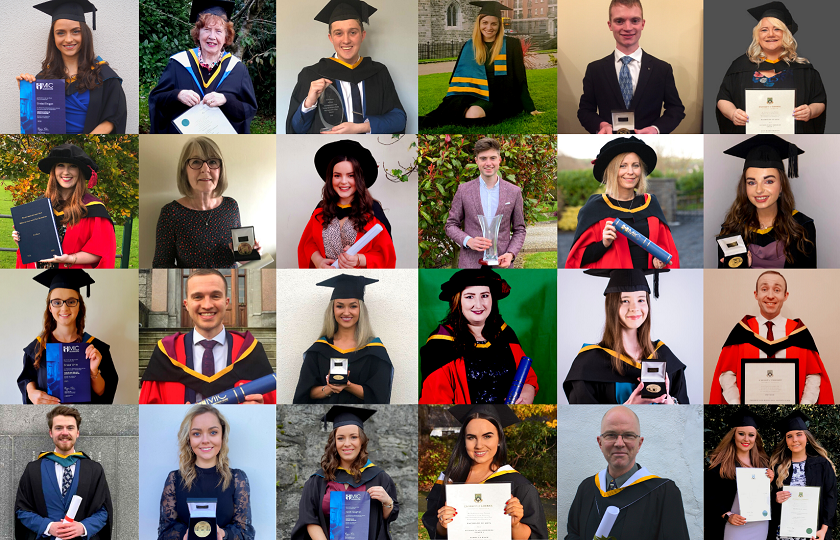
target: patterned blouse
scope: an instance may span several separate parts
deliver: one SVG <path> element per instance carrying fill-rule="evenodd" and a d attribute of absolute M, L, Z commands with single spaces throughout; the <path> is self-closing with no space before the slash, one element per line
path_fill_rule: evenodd
<path fill-rule="evenodd" d="M 156 268 L 230 268 L 235 266 L 234 255 L 230 246 L 232 239 L 230 229 L 241 227 L 238 205 L 234 199 L 225 196 L 218 207 L 204 211 L 190 209 L 175 201 L 163 206 L 157 225 L 155 251 L 152 266 Z"/>

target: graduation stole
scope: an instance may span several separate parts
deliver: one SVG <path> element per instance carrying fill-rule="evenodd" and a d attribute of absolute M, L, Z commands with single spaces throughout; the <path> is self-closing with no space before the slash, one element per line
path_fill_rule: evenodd
<path fill-rule="evenodd" d="M 88 459 L 90 458 L 81 452 L 77 452 L 67 455 L 62 455 L 52 451 L 39 454 L 38 459 L 44 458 L 55 462 L 64 467 L 69 467 L 75 464 L 80 459 Z"/>
<path fill-rule="evenodd" d="M 194 59 L 196 67 L 198 64 L 198 58 L 197 54 L 198 48 L 183 51 L 171 56 L 170 59 L 176 61 L 184 67 L 193 79 L 203 98 L 205 89 L 209 87 L 218 75 L 222 73 L 221 77 L 216 87 L 216 91 L 238 63 L 239 59 L 230 53 L 226 53 L 220 60 L 215 71 L 208 81 L 204 84 L 203 77 L 200 82 L 190 62 L 190 56 Z M 229 60 L 224 70 L 221 68 L 225 60 Z"/>
<path fill-rule="evenodd" d="M 484 65 L 479 65 L 475 60 L 475 51 L 473 41 L 469 40 L 465 45 L 455 67 L 448 91 L 447 96 L 470 95 L 489 102 L 489 86 Z M 506 41 L 503 40 L 502 47 L 498 55 L 493 60 L 495 76 L 503 76 L 507 74 L 506 61 Z"/>
<path fill-rule="evenodd" d="M 624 355 L 618 356 L 616 352 L 610 349 L 603 347 L 598 344 L 585 344 L 580 350 L 578 354 L 595 349 L 599 349 L 603 350 L 611 356 L 613 357 L 617 357 L 623 362 L 637 369 L 641 369 L 641 362 L 638 362 Z M 654 352 L 660 348 L 664 343 L 661 341 L 653 340 L 656 345 Z M 653 354 L 646 358 L 650 360 Z"/>
<path fill-rule="evenodd" d="M 617 494 L 625 489 L 648 480 L 659 478 L 658 476 L 652 474 L 644 467 L 640 467 L 623 485 L 622 487 L 607 491 L 603 487 L 607 487 L 606 477 L 607 469 L 600 471 L 594 478 L 595 483 L 598 490 L 602 497 L 609 497 Z"/>

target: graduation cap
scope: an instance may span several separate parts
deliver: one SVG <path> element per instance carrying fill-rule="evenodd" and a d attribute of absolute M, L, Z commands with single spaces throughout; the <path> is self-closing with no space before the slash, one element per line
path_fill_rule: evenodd
<path fill-rule="evenodd" d="M 333 22 L 351 19 L 356 19 L 365 24 L 369 24 L 369 16 L 374 14 L 378 10 L 361 0 L 330 0 L 328 4 L 315 16 L 314 20 L 328 24 Z"/>
<path fill-rule="evenodd" d="M 354 299 L 363 300 L 365 286 L 379 281 L 380 280 L 365 277 L 345 274 L 341 274 L 316 284 L 317 286 L 330 287 L 334 288 L 330 299 Z"/>
<path fill-rule="evenodd" d="M 735 412 L 732 416 L 730 416 L 727 422 L 730 429 L 748 426 L 753 427 L 757 429 L 765 423 L 764 419 L 754 413 L 748 409 L 744 408 Z"/>
<path fill-rule="evenodd" d="M 201 14 L 208 13 L 222 17 L 226 20 L 230 22 L 234 8 L 234 2 L 227 0 L 193 0 L 189 21 L 191 23 L 195 23 Z"/>
<path fill-rule="evenodd" d="M 369 188 L 374 184 L 377 179 L 378 173 L 378 165 L 371 152 L 365 147 L 358 142 L 353 140 L 339 140 L 324 145 L 315 153 L 314 162 L 317 171 L 321 179 L 326 182 L 327 168 L 332 160 L 337 157 L 352 157 L 358 161 L 363 173 L 365 186 Z"/>
<path fill-rule="evenodd" d="M 776 135 L 768 134 L 758 134 L 724 151 L 723 153 L 744 159 L 744 172 L 748 167 L 785 169 L 783 160 L 788 158 L 789 162 L 787 173 L 788 178 L 798 177 L 798 155 L 805 153 L 794 144 Z"/>
<path fill-rule="evenodd" d="M 780 433 L 784 434 L 791 431 L 807 430 L 810 420 L 808 416 L 800 410 L 793 410 L 788 416 L 776 423 L 776 428 Z"/>
<path fill-rule="evenodd" d="M 71 289 L 79 292 L 82 287 L 87 287 L 86 297 L 90 297 L 90 284 L 96 283 L 88 273 L 81 269 L 48 269 L 32 278 L 37 282 L 46 287 L 51 291 L 56 288 Z"/>
<path fill-rule="evenodd" d="M 333 429 L 348 425 L 356 425 L 362 430 L 364 422 L 374 414 L 377 410 L 363 408 L 359 408 L 337 405 L 332 407 L 322 418 L 324 425 L 324 429 L 327 429 L 327 422 L 333 422 Z"/>
<path fill-rule="evenodd" d="M 478 15 L 482 15 L 495 16 L 501 20 L 502 16 L 501 10 L 512 10 L 512 8 L 508 7 L 500 2 L 494 0 L 490 1 L 471 1 L 470 4 L 481 8 Z"/>
<path fill-rule="evenodd" d="M 773 17 L 783 22 L 788 28 L 792 35 L 798 31 L 798 25 L 794 20 L 791 13 L 787 8 L 784 3 L 778 1 L 774 1 L 746 10 L 759 22 L 766 17 Z"/>
<path fill-rule="evenodd" d="M 615 157 L 621 154 L 628 153 L 636 153 L 640 158 L 648 175 L 654 170 L 657 162 L 657 156 L 655 151 L 640 139 L 633 136 L 616 138 L 611 140 L 604 145 L 599 152 L 595 160 L 591 161 L 594 165 L 593 172 L 594 177 L 600 182 L 604 182 L 603 176 L 606 169 Z"/>
<path fill-rule="evenodd" d="M 659 273 L 668 272 L 670 269 L 649 269 L 645 270 L 633 269 L 590 269 L 584 271 L 585 274 L 598 277 L 610 278 L 604 293 L 605 296 L 610 293 L 633 292 L 643 291 L 649 294 L 651 293 L 645 275 L 654 274 L 654 289 L 653 293 L 655 298 L 659 298 Z"/>
<path fill-rule="evenodd" d="M 67 143 L 55 147 L 51 149 L 49 155 L 38 162 L 38 168 L 44 173 L 49 174 L 54 166 L 58 163 L 70 163 L 79 166 L 81 173 L 88 182 L 89 189 L 96 185 L 98 167 L 91 157 L 79 147 L 72 144 Z"/>
<path fill-rule="evenodd" d="M 480 404 L 478 405 L 455 405 L 446 410 L 463 425 L 475 414 L 483 414 L 494 418 L 504 428 L 518 423 L 521 421 L 510 408 L 509 406 L 505 405 Z"/>
<path fill-rule="evenodd" d="M 96 8 L 92 3 L 87 0 L 51 0 L 33 6 L 34 8 L 52 16 L 52 22 L 62 19 L 80 22 L 85 22 L 85 13 L 92 12 L 92 29 L 96 31 Z"/>
<path fill-rule="evenodd" d="M 484 266 L 479 269 L 467 269 L 461 270 L 452 275 L 449 280 L 441 285 L 441 292 L 438 299 L 448 302 L 458 293 L 470 286 L 488 286 L 494 298 L 498 300 L 506 298 L 508 296 L 511 289 L 507 282 L 497 273 L 488 267 Z"/>

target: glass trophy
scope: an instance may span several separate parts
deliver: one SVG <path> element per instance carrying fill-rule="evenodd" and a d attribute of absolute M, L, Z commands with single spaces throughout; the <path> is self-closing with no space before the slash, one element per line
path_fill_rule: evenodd
<path fill-rule="evenodd" d="M 483 258 L 480 263 L 491 266 L 499 265 L 498 256 L 498 239 L 499 229 L 503 215 L 500 214 L 495 216 L 487 216 L 479 215 L 477 216 L 482 229 L 482 236 L 488 239 L 492 242 L 491 246 L 485 249 Z"/>
<path fill-rule="evenodd" d="M 322 132 L 329 131 L 344 121 L 345 113 L 344 107 L 341 96 L 334 86 L 330 83 L 324 90 L 319 97 L 318 102 L 318 110 L 320 119 L 323 126 L 320 131 Z"/>

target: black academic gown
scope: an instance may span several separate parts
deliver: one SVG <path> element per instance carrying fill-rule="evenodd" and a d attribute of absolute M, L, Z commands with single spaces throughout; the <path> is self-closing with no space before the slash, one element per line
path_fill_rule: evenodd
<path fill-rule="evenodd" d="M 599 345 L 585 345 L 575 359 L 563 384 L 563 388 L 570 404 L 617 404 L 615 384 L 621 382 L 630 383 L 634 387 L 638 385 L 638 379 L 641 375 L 641 365 L 623 356 L 625 372 L 622 376 L 613 370 L 611 360 L 613 355 L 605 348 Z M 666 368 L 670 383 L 670 395 L 674 396 L 680 404 L 689 404 L 687 392 L 685 374 L 686 367 L 661 340 L 653 344 L 656 349 L 656 361 L 667 361 Z"/>
<path fill-rule="evenodd" d="M 704 538 L 711 540 L 723 540 L 726 521 L 722 516 L 731 511 L 733 503 L 737 494 L 737 485 L 734 479 L 728 479 L 720 477 L 720 465 L 704 472 Z"/>
<path fill-rule="evenodd" d="M 102 84 L 91 90 L 89 96 L 89 103 L 84 125 L 83 132 L 87 134 L 104 121 L 109 121 L 115 126 L 110 134 L 124 134 L 126 130 L 127 114 L 126 98 L 122 86 L 122 80 L 108 64 L 102 63 L 100 67 L 100 73 L 102 77 Z M 69 96 L 78 92 L 78 83 L 74 81 L 65 85 L 65 94 Z M 43 74 L 39 73 L 35 79 L 43 78 Z"/>
<path fill-rule="evenodd" d="M 825 524 L 829 527 L 823 540 L 832 540 L 832 530 L 836 523 L 835 517 L 837 509 L 837 488 L 836 475 L 830 462 L 823 457 L 810 455 L 806 458 L 805 467 L 806 486 L 816 486 L 821 487 L 820 498 L 820 504 L 817 528 L 821 528 Z M 771 484 L 771 520 L 767 540 L 775 540 L 781 516 L 781 504 L 776 502 L 776 494 L 785 489 L 779 489 L 774 480 Z M 793 472 L 791 464 L 788 471 L 788 477 L 783 481 L 783 485 L 789 486 L 791 476 Z"/>
<path fill-rule="evenodd" d="M 110 353 L 110 346 L 86 333 L 83 340 L 85 349 L 90 343 L 101 353 L 102 357 L 100 364 L 100 373 L 105 382 L 105 388 L 101 397 L 91 390 L 91 404 L 113 404 L 119 378 Z M 17 380 L 18 386 L 21 392 L 23 404 L 31 404 L 27 394 L 26 387 L 28 383 L 34 381 L 37 389 L 46 391 L 47 385 L 47 372 L 44 357 L 38 370 L 34 366 L 35 355 L 40 347 L 39 338 L 35 338 L 24 350 L 23 369 Z"/>
<path fill-rule="evenodd" d="M 761 83 L 753 82 L 753 75 L 758 67 L 744 54 L 737 58 L 729 67 L 720 86 L 716 101 L 723 100 L 732 102 L 738 109 L 745 110 L 745 89 L 751 88 L 766 89 L 796 89 L 795 106 L 814 103 L 827 103 L 827 96 L 819 73 L 810 63 L 802 64 L 794 62 L 788 65 L 783 60 L 777 65 L 779 70 L 790 70 L 790 74 L 776 85 L 768 88 Z M 827 109 L 823 114 L 806 122 L 795 120 L 795 133 L 825 133 Z M 735 126 L 733 122 L 724 116 L 715 105 L 716 119 L 721 133 L 745 133 L 745 126 Z"/>
<path fill-rule="evenodd" d="M 151 133 L 180 133 L 171 121 L 191 108 L 177 100 L 178 93 L 182 90 L 192 90 L 202 98 L 208 93 L 217 92 L 224 95 L 226 103 L 219 107 L 237 133 L 250 133 L 250 124 L 257 111 L 257 102 L 253 86 L 247 69 L 238 58 L 227 53 L 222 61 L 210 72 L 196 64 L 195 59 L 189 51 L 183 51 L 171 57 L 156 86 L 148 96 Z"/>
<path fill-rule="evenodd" d="M 317 64 L 306 67 L 299 73 L 297 83 L 292 92 L 286 123 L 286 134 L 298 133 L 295 128 L 295 115 L 301 118 L 300 109 L 308 94 L 312 82 L 325 77 L 337 85 L 340 80 L 353 84 L 364 83 L 363 106 L 364 117 L 370 122 L 371 133 L 405 133 L 406 115 L 393 82 L 386 66 L 363 56 L 361 63 L 353 69 L 330 58 L 322 58 Z M 306 133 L 319 133 L 324 126 L 316 109 L 311 112 L 312 120 Z"/>
<path fill-rule="evenodd" d="M 304 360 L 295 392 L 293 403 L 298 404 L 316 403 L 333 404 L 386 404 L 390 402 L 394 370 L 386 349 L 378 337 L 363 347 L 352 350 L 342 350 L 335 347 L 330 339 L 322 337 L 313 344 L 304 354 Z M 364 389 L 364 399 L 360 400 L 348 391 L 332 394 L 327 398 L 318 400 L 310 397 L 310 391 L 313 386 L 325 386 L 331 358 L 349 358 L 350 382 L 362 385 Z"/>
<path fill-rule="evenodd" d="M 545 515 L 539 494 L 534 486 L 523 476 L 507 464 L 482 483 L 510 483 L 512 496 L 518 498 L 523 507 L 523 516 L 520 521 L 531 528 L 531 539 L 545 539 L 549 538 Z M 427 509 L 422 517 L 422 521 L 431 539 L 442 538 L 437 532 L 438 512 L 446 503 L 446 497 L 443 476 L 443 472 L 427 496 Z"/>
<path fill-rule="evenodd" d="M 366 488 L 382 486 L 395 503 L 387 520 L 383 516 L 383 510 L 382 505 L 379 501 L 371 500 L 368 540 L 391 540 L 389 525 L 399 516 L 399 506 L 396 487 L 389 475 L 384 470 L 369 462 L 362 472 L 361 482 L 356 482 L 352 475 L 343 470 L 337 470 L 335 481 L 357 487 L 364 484 Z M 322 511 L 322 502 L 327 490 L 328 483 L 324 476 L 324 471 L 320 469 L 305 482 L 299 506 L 299 518 L 291 532 L 291 540 L 311 540 L 307 530 L 307 525 L 312 524 L 320 525 L 326 537 L 330 538 L 328 518 Z"/>
<path fill-rule="evenodd" d="M 817 268 L 817 255 L 816 232 L 814 220 L 802 212 L 794 211 L 793 218 L 796 222 L 804 228 L 805 234 L 805 239 L 809 241 L 805 243 L 806 249 L 805 253 L 799 250 L 795 241 L 791 246 L 791 254 L 794 261 L 789 261 L 785 258 L 784 268 Z M 773 228 L 756 231 L 751 243 L 763 247 L 768 245 L 776 241 L 776 236 Z M 724 257 L 723 251 L 716 241 L 718 256 L 718 268 L 729 268 L 725 262 L 721 262 Z"/>

